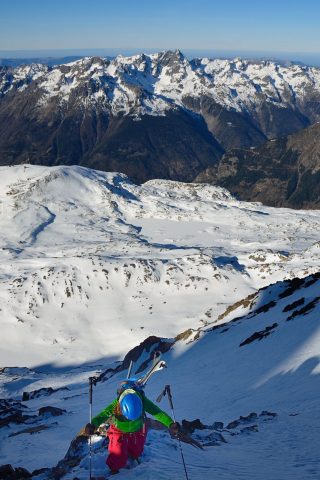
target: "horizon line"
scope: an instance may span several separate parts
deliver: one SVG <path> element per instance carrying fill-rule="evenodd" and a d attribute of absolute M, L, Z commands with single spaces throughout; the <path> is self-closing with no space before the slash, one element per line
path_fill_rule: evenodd
<path fill-rule="evenodd" d="M 207 58 L 211 60 L 217 59 L 226 60 L 232 60 L 238 58 L 249 61 L 261 61 L 284 62 L 303 65 L 310 67 L 320 68 L 320 52 L 303 52 L 263 50 L 221 49 L 189 49 L 169 48 L 165 49 L 149 48 L 116 48 L 109 47 L 105 48 L 43 49 L 5 50 L 0 50 L 0 66 L 22 63 L 28 64 L 33 62 L 46 63 L 52 63 L 56 62 L 61 63 L 78 60 L 84 57 L 117 58 L 117 56 L 130 57 L 137 55 L 144 54 L 148 55 L 162 52 L 175 51 L 179 51 L 190 61 L 196 59 Z"/>
<path fill-rule="evenodd" d="M 191 47 L 181 48 L 177 47 L 173 48 L 145 47 L 80 47 L 46 48 L 35 48 L 13 49 L 0 49 L 0 54 L 6 53 L 29 52 L 55 52 L 76 51 L 78 52 L 83 51 L 104 50 L 108 51 L 121 50 L 139 50 L 154 51 L 158 52 L 163 51 L 184 51 L 209 51 L 232 52 L 236 51 L 243 52 L 250 52 L 258 54 L 270 53 L 275 54 L 277 53 L 282 54 L 291 54 L 314 55 L 320 55 L 320 51 L 308 51 L 274 50 L 259 50 L 240 48 L 242 49 L 234 48 L 227 48 L 207 47 L 195 48 Z"/>

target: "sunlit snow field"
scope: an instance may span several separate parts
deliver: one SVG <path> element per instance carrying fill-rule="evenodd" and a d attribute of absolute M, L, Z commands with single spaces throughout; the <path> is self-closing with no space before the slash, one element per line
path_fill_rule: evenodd
<path fill-rule="evenodd" d="M 320 353 L 319 308 L 294 321 L 287 322 L 283 310 L 290 300 L 277 298 L 279 287 L 261 292 L 260 303 L 277 300 L 272 309 L 242 322 L 215 330 L 210 329 L 250 312 L 248 306 L 240 305 L 230 315 L 218 318 L 230 306 L 270 284 L 295 277 L 304 277 L 319 270 L 320 233 L 320 212 L 270 208 L 257 204 L 240 202 L 219 187 L 155 180 L 138 187 L 121 174 L 110 174 L 77 167 L 54 167 L 18 166 L 0 168 L 0 276 L 1 367 L 8 367 L 0 371 L 1 397 L 21 400 L 22 392 L 47 387 L 70 389 L 24 402 L 34 414 L 43 405 L 59 406 L 68 413 L 41 421 L 47 428 L 35 434 L 20 433 L 27 425 L 10 426 L 0 429 L 0 464 L 9 463 L 31 469 L 54 466 L 64 456 L 73 437 L 88 420 L 88 376 L 118 365 L 129 350 L 151 335 L 172 338 L 190 328 L 202 332 L 198 340 L 190 343 L 194 336 L 178 342 L 164 356 L 169 368 L 152 378 L 145 392 L 153 401 L 167 382 L 172 385 L 178 419 L 199 419 L 210 426 L 216 421 L 227 423 L 253 412 L 257 412 L 257 431 L 241 433 L 239 429 L 222 432 L 227 442 L 201 451 L 183 445 L 190 479 L 216 478 L 227 479 L 319 479 L 319 363 Z M 142 464 L 119 474 L 119 478 L 182 479 L 184 475 L 176 443 L 165 432 L 151 431 Z M 114 398 L 117 385 L 126 375 L 123 371 L 94 388 L 94 412 L 98 411 Z M 239 344 L 254 332 L 276 323 L 278 328 L 265 339 L 240 348 Z M 100 475 L 104 473 L 104 450 L 100 448 L 101 440 L 95 439 L 94 472 Z M 86 457 L 68 478 L 88 478 Z M 319 282 L 305 290 L 306 302 L 318 296 Z M 273 419 L 259 415 L 264 410 L 278 414 Z M 293 292 L 290 302 L 300 299 L 300 293 Z M 162 406 L 169 411 L 166 399 Z"/>

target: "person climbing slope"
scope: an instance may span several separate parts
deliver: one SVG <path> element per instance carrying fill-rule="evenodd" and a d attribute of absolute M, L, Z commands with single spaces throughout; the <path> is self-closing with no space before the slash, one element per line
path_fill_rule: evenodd
<path fill-rule="evenodd" d="M 169 429 L 171 434 L 174 436 L 178 435 L 180 431 L 180 426 L 178 422 L 174 422 L 171 417 L 152 402 L 146 397 L 142 389 L 133 381 L 128 380 L 122 383 L 119 389 L 117 398 L 96 416 L 92 419 L 92 423 L 88 423 L 85 428 L 86 434 L 90 435 L 94 433 L 97 427 L 104 423 L 108 423 L 110 426 L 107 433 L 109 440 L 109 444 L 108 449 L 109 453 L 106 462 L 112 473 L 116 473 L 126 465 L 128 458 L 137 459 L 141 456 L 144 448 L 147 433 L 146 428 L 146 413 L 150 414 Z"/>

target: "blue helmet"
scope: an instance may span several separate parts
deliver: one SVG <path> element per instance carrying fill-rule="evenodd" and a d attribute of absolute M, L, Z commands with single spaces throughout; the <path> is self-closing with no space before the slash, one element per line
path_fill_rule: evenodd
<path fill-rule="evenodd" d="M 139 395 L 132 389 L 126 389 L 120 396 L 119 400 L 120 408 L 122 413 L 127 419 L 132 421 L 136 420 L 141 417 L 143 412 L 143 408 L 142 401 Z"/>

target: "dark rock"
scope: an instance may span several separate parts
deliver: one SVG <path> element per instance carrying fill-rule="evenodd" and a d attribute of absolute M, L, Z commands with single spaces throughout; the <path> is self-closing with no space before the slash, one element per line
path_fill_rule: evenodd
<path fill-rule="evenodd" d="M 32 477 L 36 477 L 36 476 L 46 473 L 48 473 L 52 470 L 49 468 L 40 468 L 42 469 L 37 469 L 32 471 Z"/>
<path fill-rule="evenodd" d="M 316 272 L 308 277 L 305 283 L 304 287 L 306 288 L 312 285 L 320 279 L 320 272 Z"/>
<path fill-rule="evenodd" d="M 63 387 L 56 389 L 51 388 L 53 387 L 49 387 L 45 388 L 42 388 L 34 391 L 28 392 L 23 392 L 23 394 L 22 401 L 26 401 L 44 396 L 48 396 L 53 394 L 59 391 L 69 391 L 69 387 Z"/>
<path fill-rule="evenodd" d="M 293 310 L 298 307 L 304 304 L 305 300 L 305 298 L 303 297 L 299 299 L 291 304 L 286 305 L 283 309 L 283 310 L 281 311 L 286 312 Z"/>
<path fill-rule="evenodd" d="M 182 421 L 182 430 L 186 432 L 191 434 L 192 433 L 196 430 L 203 430 L 207 428 L 209 428 L 201 422 L 200 419 L 197 419 L 193 421 L 189 421 L 184 419 Z"/>
<path fill-rule="evenodd" d="M 155 336 L 148 336 L 141 344 L 129 351 L 129 352 L 125 357 L 121 368 L 126 370 L 129 366 L 131 360 L 135 364 L 144 352 L 150 353 L 149 357 L 135 370 L 135 374 L 141 373 L 149 366 L 153 359 L 156 352 L 164 353 L 168 351 L 172 346 L 175 342 L 169 340 L 160 338 Z"/>
<path fill-rule="evenodd" d="M 204 437 L 203 442 L 204 440 L 203 446 L 218 446 L 222 443 L 228 443 L 225 439 L 223 435 L 219 433 L 215 432 L 214 433 L 210 433 L 210 434 Z"/>
<path fill-rule="evenodd" d="M 26 422 L 36 417 L 32 415 L 27 415 L 28 408 L 15 400 L 9 399 L 0 399 L 0 428 L 7 426 L 11 423 L 21 424 Z"/>
<path fill-rule="evenodd" d="M 131 360 L 134 364 L 138 360 L 144 351 L 149 352 L 150 352 L 151 349 L 154 350 L 157 344 L 161 341 L 161 337 L 152 336 L 150 336 L 147 338 L 137 346 L 130 350 L 125 357 L 123 361 L 123 368 L 126 368 L 125 369 L 129 367 Z"/>
<path fill-rule="evenodd" d="M 9 437 L 13 437 L 24 434 L 35 434 L 47 429 L 50 428 L 48 425 L 37 425 L 39 426 L 30 427 L 13 433 L 9 435 Z"/>
<path fill-rule="evenodd" d="M 271 301 L 266 304 L 263 305 L 255 310 L 255 315 L 262 313 L 266 313 L 267 312 L 272 308 L 277 305 L 275 301 Z"/>
<path fill-rule="evenodd" d="M 234 429 L 236 428 L 240 425 L 240 421 L 236 420 L 231 422 L 226 426 L 226 429 Z"/>
<path fill-rule="evenodd" d="M 62 415 L 66 413 L 66 410 L 59 408 L 50 406 L 40 407 L 38 414 L 40 416 L 48 415 L 51 416 L 58 416 Z"/>
<path fill-rule="evenodd" d="M 63 478 L 68 472 L 70 470 L 67 468 L 59 467 L 55 467 L 51 469 L 50 474 L 49 476 L 50 480 L 59 480 Z M 72 468 L 71 466 L 70 468 Z"/>
<path fill-rule="evenodd" d="M 60 479 L 73 468 L 80 464 L 82 460 L 87 453 L 88 443 L 88 439 L 86 435 L 79 435 L 73 439 L 65 456 L 51 471 L 50 478 L 54 479 Z"/>
<path fill-rule="evenodd" d="M 2 418 L 9 414 L 10 414 L 18 412 L 27 411 L 28 407 L 24 406 L 21 402 L 10 399 L 0 399 L 0 418 Z"/>
<path fill-rule="evenodd" d="M 27 470 L 24 468 L 20 467 L 14 468 L 12 465 L 8 464 L 6 465 L 0 466 L 0 480 L 22 480 L 27 479 L 32 477 L 31 473 Z"/>
<path fill-rule="evenodd" d="M 21 480 L 24 479 L 32 478 L 32 476 L 30 472 L 26 469 L 21 467 L 17 467 L 15 470 L 16 478 Z"/>
<path fill-rule="evenodd" d="M 297 317 L 305 315 L 314 309 L 319 302 L 320 300 L 320 296 L 313 299 L 313 300 L 300 309 L 294 311 L 286 320 L 286 321 L 290 321 Z"/>
<path fill-rule="evenodd" d="M 252 426 L 245 427 L 240 430 L 241 433 L 245 433 L 246 435 L 246 433 L 257 432 L 259 431 L 258 426 L 259 425 L 250 425 Z"/>
<path fill-rule="evenodd" d="M 174 345 L 175 341 L 161 338 L 154 336 L 150 336 L 147 338 L 137 346 L 130 350 L 126 355 L 124 359 L 116 368 L 112 369 L 108 369 L 103 372 L 96 378 L 96 382 L 102 382 L 106 381 L 115 374 L 128 369 L 131 360 L 135 366 L 135 374 L 143 372 L 153 362 L 154 356 L 157 352 L 164 353 L 168 351 Z M 139 365 L 136 365 L 139 359 L 144 353 L 149 353 L 149 357 Z"/>
<path fill-rule="evenodd" d="M 25 421 L 31 419 L 29 418 L 33 418 L 33 416 L 25 416 L 20 413 L 17 413 L 10 415 L 3 419 L 0 419 L 0 428 L 7 426 L 11 423 L 20 424 L 25 423 Z"/>
<path fill-rule="evenodd" d="M 277 415 L 277 413 L 266 411 L 262 411 L 260 415 L 261 416 L 265 416 L 276 417 Z"/>
<path fill-rule="evenodd" d="M 3 480 L 15 480 L 15 472 L 14 468 L 9 464 L 4 465 L 0 466 L 0 479 Z"/>
<path fill-rule="evenodd" d="M 277 323 L 272 324 L 274 325 L 268 326 L 265 329 L 261 331 L 255 332 L 249 337 L 241 343 L 240 344 L 239 346 L 241 347 L 249 344 L 257 340 L 260 341 L 270 335 L 272 332 L 278 325 Z"/>
<path fill-rule="evenodd" d="M 238 427 L 239 425 L 252 422 L 253 420 L 257 419 L 258 415 L 254 412 L 251 412 L 249 415 L 245 416 L 240 416 L 239 419 L 229 423 L 226 428 L 227 429 L 233 429 Z"/>
<path fill-rule="evenodd" d="M 293 278 L 295 279 L 288 280 L 284 282 L 284 285 L 286 285 L 286 287 L 284 291 L 279 294 L 279 299 L 285 298 L 292 295 L 294 293 L 299 289 L 305 286 L 305 279 L 303 278 Z"/>
<path fill-rule="evenodd" d="M 259 416 L 254 412 L 250 413 L 249 415 L 245 416 L 240 416 L 240 419 L 241 423 L 247 422 L 251 422 L 252 420 L 257 418 Z"/>
<path fill-rule="evenodd" d="M 224 426 L 223 422 L 214 422 L 214 424 L 212 426 L 213 429 L 216 430 L 221 430 L 225 427 Z"/>
<path fill-rule="evenodd" d="M 64 458 L 64 461 L 72 461 L 75 459 L 81 459 L 83 455 L 83 453 L 86 449 L 88 440 L 87 436 L 83 435 L 84 436 L 80 435 L 73 439 L 66 454 Z"/>

